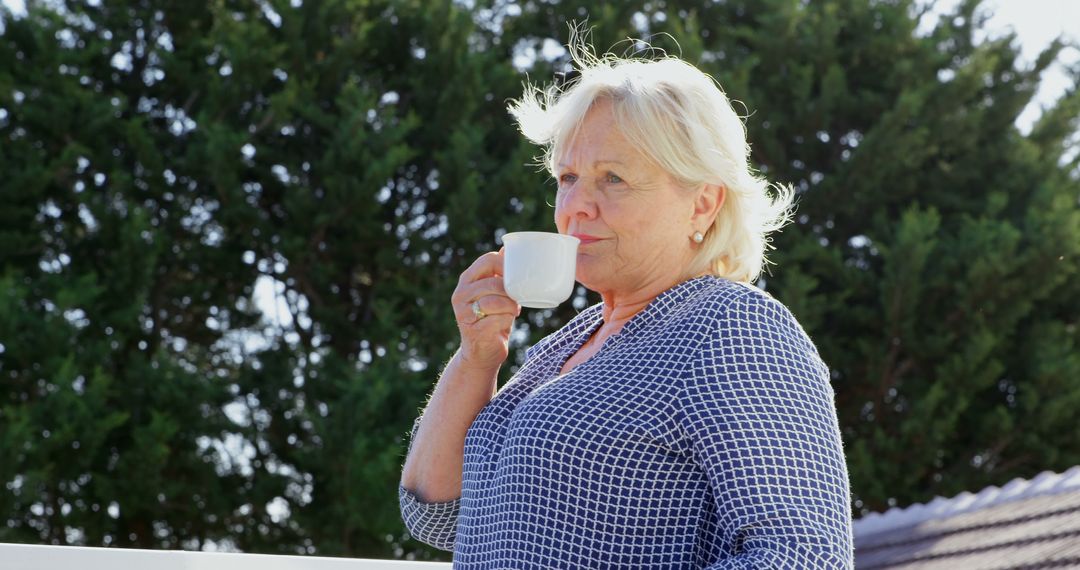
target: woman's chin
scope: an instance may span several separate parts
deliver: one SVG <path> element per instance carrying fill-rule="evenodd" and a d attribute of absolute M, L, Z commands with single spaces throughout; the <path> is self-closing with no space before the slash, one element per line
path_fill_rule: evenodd
<path fill-rule="evenodd" d="M 610 277 L 605 279 L 596 274 L 598 272 L 584 270 L 579 264 L 576 274 L 576 281 L 590 291 L 599 291 L 604 290 L 604 284 L 610 280 Z"/>

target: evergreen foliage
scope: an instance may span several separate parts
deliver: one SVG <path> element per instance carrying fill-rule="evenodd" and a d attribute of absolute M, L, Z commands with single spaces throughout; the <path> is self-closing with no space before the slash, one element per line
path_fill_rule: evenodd
<path fill-rule="evenodd" d="M 984 27 L 978 0 L 969 0 L 923 32 L 919 5 L 909 0 L 770 0 L 710 2 L 425 2 L 410 0 L 72 2 L 29 2 L 25 18 L 0 9 L 0 477 L 0 541 L 390 557 L 446 557 L 409 539 L 398 516 L 396 489 L 409 428 L 457 340 L 449 299 L 460 272 L 507 230 L 553 229 L 550 181 L 504 110 L 526 79 L 545 83 L 566 59 L 546 60 L 544 47 L 565 42 L 568 19 L 588 19 L 597 48 L 634 53 L 626 37 L 652 37 L 654 44 L 699 65 L 745 105 L 754 162 L 770 179 L 799 189 L 798 221 L 774 238 L 773 269 L 760 284 L 793 309 L 831 366 L 858 514 L 1080 464 L 1080 331 L 1080 152 L 1080 68 L 1069 91 L 1026 133 L 1014 124 L 1066 43 L 1053 43 L 1032 67 L 1021 64 L 1014 36 L 975 42 Z M 524 311 L 504 381 L 528 346 L 596 298 L 582 291 L 558 311 Z M 255 292 L 276 299 L 276 315 L 261 313 Z"/>

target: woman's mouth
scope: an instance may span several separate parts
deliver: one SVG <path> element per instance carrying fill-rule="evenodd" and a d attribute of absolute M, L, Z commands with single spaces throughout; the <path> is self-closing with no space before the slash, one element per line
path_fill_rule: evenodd
<path fill-rule="evenodd" d="M 594 242 L 601 241 L 602 238 L 586 234 L 572 234 L 572 236 L 578 238 L 580 241 L 580 245 L 584 246 Z"/>

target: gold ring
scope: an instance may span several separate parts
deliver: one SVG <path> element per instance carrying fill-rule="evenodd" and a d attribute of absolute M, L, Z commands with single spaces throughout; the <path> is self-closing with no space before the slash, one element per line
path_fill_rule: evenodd
<path fill-rule="evenodd" d="M 478 321 L 483 319 L 488 315 L 481 309 L 480 305 L 479 300 L 475 300 L 472 304 L 471 308 L 477 322 Z"/>

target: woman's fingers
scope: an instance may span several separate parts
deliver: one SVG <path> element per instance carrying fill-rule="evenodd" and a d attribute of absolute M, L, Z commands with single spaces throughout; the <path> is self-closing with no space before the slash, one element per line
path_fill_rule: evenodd
<path fill-rule="evenodd" d="M 459 286 L 466 285 L 484 278 L 497 275 L 502 275 L 503 260 L 501 249 L 500 252 L 490 252 L 482 255 L 469 266 L 459 277 Z"/>
<path fill-rule="evenodd" d="M 517 317 L 520 313 L 520 306 L 506 294 L 502 276 L 495 276 L 478 280 L 462 287 L 456 292 L 453 302 L 458 320 L 467 323 L 477 321 L 479 315 L 489 315 L 507 314 Z M 472 317 L 471 321 L 468 317 Z"/>
<path fill-rule="evenodd" d="M 506 295 L 502 277 L 503 256 L 501 251 L 482 255 L 462 273 L 451 299 L 454 313 L 462 339 L 461 350 L 463 358 L 486 367 L 499 367 L 508 356 L 508 339 L 515 318 L 520 312 L 520 306 Z"/>
<path fill-rule="evenodd" d="M 455 314 L 458 321 L 467 324 L 473 324 L 485 318 L 500 315 L 508 315 L 516 318 L 520 313 L 520 306 L 510 298 L 503 295 L 492 294 L 478 297 L 464 303 L 455 303 Z"/>
<path fill-rule="evenodd" d="M 494 276 L 480 279 L 474 282 L 461 284 L 455 291 L 452 296 L 452 303 L 457 304 L 464 302 L 469 303 L 478 298 L 488 295 L 497 295 L 506 296 L 503 280 L 502 276 Z"/>

